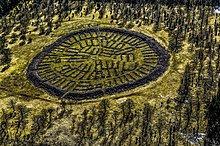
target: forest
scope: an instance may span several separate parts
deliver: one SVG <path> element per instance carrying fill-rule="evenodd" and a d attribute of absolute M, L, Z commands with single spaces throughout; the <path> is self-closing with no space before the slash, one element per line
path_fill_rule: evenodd
<path fill-rule="evenodd" d="M 220 145 L 220 28 L 220 14 L 214 12 L 215 8 L 220 6 L 220 0 L 140 0 L 136 1 L 130 0 L 84 0 L 1 0 L 0 5 L 0 102 L 1 107 L 0 114 L 0 145 L 33 145 L 58 146 L 63 145 L 90 146 L 97 145 L 108 146 L 135 145 L 160 146 L 164 145 L 173 146 L 203 145 L 208 146 Z M 52 96 L 32 85 L 26 77 L 27 66 L 35 55 L 66 33 L 92 27 L 110 27 L 136 31 L 152 36 L 164 46 L 171 56 L 169 70 L 160 78 L 151 84 L 123 93 L 117 93 L 90 100 L 81 101 L 60 98 Z"/>

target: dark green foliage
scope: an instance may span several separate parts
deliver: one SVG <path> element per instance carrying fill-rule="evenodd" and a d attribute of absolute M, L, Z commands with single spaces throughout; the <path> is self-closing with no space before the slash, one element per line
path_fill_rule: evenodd
<path fill-rule="evenodd" d="M 24 40 L 26 40 L 26 36 L 25 35 L 21 35 L 23 36 L 20 36 L 20 40 L 26 41 Z"/>
<path fill-rule="evenodd" d="M 27 43 L 28 44 L 30 44 L 32 42 L 32 38 L 28 38 Z"/>
<path fill-rule="evenodd" d="M 144 144 L 142 145 L 150 145 L 152 142 L 152 135 L 153 133 L 151 125 L 152 119 L 153 114 L 154 110 L 150 105 L 146 104 L 145 104 L 142 117 L 143 117 L 142 124 L 142 128 L 140 129 L 142 129 L 141 133 L 140 142 Z"/>
<path fill-rule="evenodd" d="M 21 41 L 19 44 L 19 46 L 21 46 L 25 45 L 25 41 Z"/>
<path fill-rule="evenodd" d="M 0 65 L 2 65 L 9 64 L 11 60 L 11 54 L 9 50 L 10 49 L 4 48 L 0 48 Z"/>
<path fill-rule="evenodd" d="M 41 35 L 45 34 L 45 30 L 44 27 L 40 26 L 39 35 Z"/>
<path fill-rule="evenodd" d="M 184 99 L 188 99 L 190 91 L 191 81 L 190 83 L 191 79 L 191 73 L 189 64 L 187 64 L 185 68 L 185 73 L 184 71 L 183 77 L 181 81 L 180 88 L 179 86 L 178 92 L 181 97 L 181 99 L 184 100 L 180 102 L 182 102 L 186 100 Z"/>
<path fill-rule="evenodd" d="M 208 108 L 207 119 L 208 117 L 208 124 L 207 135 L 206 144 L 207 146 L 210 145 L 220 145 L 220 137 L 219 139 L 220 133 L 220 81 L 219 79 L 218 88 L 218 94 L 214 97 L 213 98 Z"/>
<path fill-rule="evenodd" d="M 2 110 L 2 113 L 0 123 L 0 145 L 6 145 L 10 144 L 15 145 L 38 145 L 40 142 L 43 135 L 46 131 L 51 126 L 52 122 L 54 119 L 52 115 L 54 111 L 54 109 L 52 109 L 42 110 L 40 114 L 38 115 L 31 115 L 32 111 L 26 107 L 25 106 L 16 104 L 14 101 L 10 101 L 9 106 L 8 108 L 7 106 L 7 110 Z M 31 129 L 28 125 L 31 121 Z M 32 118 L 30 121 L 30 115 Z"/>
<path fill-rule="evenodd" d="M 0 18 L 5 14 L 12 9 L 21 1 L 23 0 L 1 0 L 0 3 Z"/>
<path fill-rule="evenodd" d="M 178 28 L 179 29 L 170 32 L 169 43 L 169 47 L 168 45 L 169 50 L 173 53 L 177 53 L 181 51 L 181 48 L 183 44 L 183 39 L 184 41 L 182 30 Z"/>
<path fill-rule="evenodd" d="M 11 54 L 9 49 L 7 48 L 6 41 L 5 37 L 3 36 L 4 37 L 0 37 L 0 66 L 3 65 L 9 64 L 11 60 Z"/>
<path fill-rule="evenodd" d="M 101 101 L 98 107 L 97 112 L 98 116 L 97 123 L 99 128 L 98 133 L 99 136 L 102 136 L 106 134 L 105 131 L 106 133 L 105 129 L 108 111 L 109 105 L 110 107 L 108 100 L 105 100 Z"/>
<path fill-rule="evenodd" d="M 134 106 L 134 102 L 130 99 L 127 100 L 123 103 L 121 104 L 122 116 L 122 121 L 120 125 L 120 127 L 123 123 L 124 124 L 126 125 L 127 123 L 132 121 L 134 117 L 133 113 L 132 109 L 133 111 Z"/>

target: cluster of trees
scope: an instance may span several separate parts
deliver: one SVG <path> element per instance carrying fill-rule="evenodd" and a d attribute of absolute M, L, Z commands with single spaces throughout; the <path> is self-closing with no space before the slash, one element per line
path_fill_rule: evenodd
<path fill-rule="evenodd" d="M 198 95 L 196 99 L 189 93 L 192 93 L 190 89 L 184 91 L 179 93 L 179 98 L 175 99 L 169 99 L 156 105 L 145 104 L 142 106 L 137 105 L 132 99 L 128 99 L 121 103 L 116 104 L 116 105 L 107 100 L 103 100 L 91 108 L 85 108 L 81 114 L 75 114 L 70 105 L 62 101 L 60 108 L 46 108 L 37 113 L 35 109 L 30 109 L 23 105 L 10 101 L 7 108 L 3 109 L 2 108 L 0 122 L 0 144 L 3 145 L 55 145 L 107 145 L 174 145 L 188 145 L 191 141 L 191 143 L 203 145 L 202 141 L 197 140 L 200 138 L 201 132 L 205 132 L 203 127 L 206 123 L 205 116 L 206 111 L 202 107 L 207 100 L 203 96 Z M 218 94 L 209 106 L 208 123 L 208 132 L 206 140 L 207 145 L 218 144 L 218 139 L 219 131 L 215 130 L 219 128 L 219 122 L 213 119 L 219 119 L 219 115 L 214 111 L 219 110 L 219 96 Z M 187 79 L 192 75 L 188 65 L 184 75 Z M 71 141 L 61 135 L 63 132 L 71 137 Z M 70 123 L 64 127 L 63 128 L 64 123 Z M 186 81 L 183 77 L 183 82 Z"/>
<path fill-rule="evenodd" d="M 5 15 L 5 14 L 11 10 L 20 2 L 22 2 L 22 0 L 3 0 L 1 1 L 0 2 L 0 18 Z"/>
<path fill-rule="evenodd" d="M 205 144 L 199 140 L 201 124 L 204 124 L 204 114 L 198 102 L 189 97 L 187 102 L 181 102 L 170 99 L 157 105 L 144 104 L 143 106 L 138 106 L 132 99 L 128 99 L 121 103 L 116 104 L 116 105 L 107 100 L 102 100 L 97 104 L 88 109 L 86 107 L 80 114 L 75 114 L 69 105 L 64 102 L 57 108 L 45 108 L 35 114 L 36 110 L 28 108 L 27 107 L 11 101 L 6 109 L 2 109 L 0 121 L 0 145 L 55 145 L 76 145 L 80 146 L 89 145 L 106 145 L 104 146 L 119 145 L 189 145 L 189 143 L 200 144 L 200 145 Z M 212 126 L 208 134 L 218 136 L 219 131 L 213 130 L 215 128 L 219 128 L 216 122 L 214 127 Z M 207 145 L 218 144 L 214 137 L 212 140 L 207 138 Z M 215 114 L 211 113 L 216 118 L 220 118 Z M 211 119 L 209 122 L 214 122 Z M 167 109 L 165 111 L 160 109 Z M 177 102 L 176 106 L 173 105 Z M 211 106 L 217 108 L 217 106 Z M 63 133 L 66 135 L 63 137 Z"/>
<path fill-rule="evenodd" d="M 219 140 L 220 130 L 220 113 L 217 111 L 220 111 L 220 80 L 219 78 L 218 85 L 218 91 L 217 95 L 214 96 L 208 108 L 207 116 L 208 120 L 207 137 L 208 137 L 207 142 L 206 140 L 207 145 L 214 145 L 212 144 L 219 145 L 220 143 L 220 138 Z"/>
<path fill-rule="evenodd" d="M 191 47 L 196 47 L 193 56 L 192 61 L 186 65 L 184 74 L 178 91 L 179 95 L 177 99 L 178 111 L 180 118 L 182 113 L 186 114 L 185 120 L 187 123 L 183 129 L 187 131 L 191 129 L 190 123 L 194 121 L 196 126 L 193 132 L 198 132 L 200 128 L 205 127 L 206 124 L 201 124 L 201 121 L 205 121 L 208 119 L 207 133 L 206 138 L 206 145 L 220 145 L 219 133 L 215 130 L 219 126 L 219 119 L 214 116 L 218 115 L 220 105 L 218 100 L 219 92 L 217 89 L 219 88 L 219 57 L 220 45 L 218 41 L 217 43 L 216 37 L 220 35 L 214 35 L 216 27 L 211 28 L 211 26 L 208 27 L 202 26 L 195 38 L 187 38 L 195 41 L 188 41 L 191 42 Z M 219 33 L 219 28 L 217 32 Z"/>
<path fill-rule="evenodd" d="M 19 4 L 14 10 L 14 12 L 10 12 L 7 16 L 3 16 L 0 22 L 2 37 L 5 37 L 10 34 L 9 39 L 11 40 L 6 43 L 12 44 L 19 40 L 20 40 L 20 45 L 23 45 L 27 43 L 31 43 L 32 39 L 25 36 L 29 33 L 33 33 L 37 31 L 39 35 L 47 35 L 55 29 L 61 26 L 62 21 L 70 20 L 74 19 L 75 14 L 81 16 L 91 14 L 93 9 L 99 14 L 98 19 L 106 18 L 110 18 L 113 20 L 110 22 L 115 22 L 122 26 L 129 27 L 133 22 L 139 25 L 154 25 L 154 30 L 158 31 L 162 29 L 167 29 L 170 33 L 170 49 L 175 52 L 179 51 L 182 45 L 182 41 L 188 36 L 186 36 L 191 29 L 194 29 L 196 21 L 202 20 L 200 26 L 207 22 L 208 17 L 206 17 L 206 14 L 210 14 L 213 8 L 211 7 L 205 7 L 210 3 L 204 3 L 200 0 L 190 1 L 181 1 L 184 3 L 188 3 L 191 5 L 189 6 L 182 7 L 179 2 L 175 1 L 176 6 L 168 4 L 168 7 L 159 2 L 151 5 L 151 1 L 137 1 L 134 4 L 133 1 L 120 1 L 116 0 L 96 2 L 89 0 L 85 1 L 49 0 L 34 1 L 29 5 L 27 0 L 23 5 Z M 196 20 L 195 18 L 198 14 L 194 13 L 198 10 L 201 16 Z M 110 10 L 110 16 L 104 14 L 108 10 Z M 174 1 L 161 1 L 165 3 L 174 2 Z M 194 9 L 194 12 L 192 15 L 190 9 Z M 54 20 L 55 16 L 59 16 L 57 20 Z M 30 30 L 30 26 L 34 27 L 34 29 Z M 13 29 L 14 33 L 10 33 Z M 197 4 L 202 3 L 202 6 Z M 95 16 L 93 13 L 93 19 Z M 190 35 L 195 35 L 193 30 L 194 33 Z"/>
<path fill-rule="evenodd" d="M 0 68 L 0 72 L 3 72 L 10 67 L 11 55 L 10 51 L 7 47 L 5 38 L 4 37 L 0 37 L 0 66 L 4 66 L 1 70 Z"/>
<path fill-rule="evenodd" d="M 52 122 L 56 119 L 56 120 L 60 118 L 61 118 L 59 114 L 54 114 L 57 113 L 57 109 L 50 108 L 42 110 L 39 114 L 32 115 L 32 110 L 23 105 L 17 103 L 13 101 L 10 101 L 7 108 L 1 110 L 0 127 L 0 145 L 39 145 L 38 141 L 47 130 L 48 129 L 52 126 Z"/>
<path fill-rule="evenodd" d="M 203 0 L 125 0 L 119 1 L 121 0 L 114 0 L 117 2 L 134 3 L 132 4 L 142 3 L 146 4 L 147 3 L 154 4 L 159 3 L 165 5 L 178 5 L 191 6 L 191 4 L 201 5 L 218 6 L 220 5 L 220 2 L 217 0 L 205 0 L 207 1 Z M 109 2 L 112 0 L 94 0 L 97 2 Z"/>
<path fill-rule="evenodd" d="M 67 108 L 67 106 L 64 102 L 61 107 L 44 109 L 37 114 L 33 114 L 34 109 L 30 109 L 24 106 L 11 101 L 6 109 L 2 109 L 1 113 L 0 128 L 0 144 L 3 145 L 55 145 L 76 145 L 80 146 L 89 145 L 158 145 L 168 144 L 171 145 L 186 144 L 187 141 L 182 142 L 182 138 L 178 131 L 177 122 L 175 121 L 176 117 L 167 121 L 163 114 L 163 112 L 159 114 L 155 112 L 157 107 L 152 107 L 151 105 L 147 104 L 140 108 L 137 107 L 133 100 L 127 99 L 126 101 L 116 106 L 112 111 L 113 105 L 107 100 L 100 101 L 98 105 L 94 106 L 90 109 L 86 109 L 80 114 L 75 115 L 72 110 Z M 56 124 L 62 119 L 69 120 L 65 131 L 66 135 L 72 135 L 71 143 L 68 143 L 68 138 L 64 138 L 63 140 L 60 134 L 64 131 L 56 127 L 63 127 L 62 123 Z M 165 104 L 160 106 L 169 106 L 169 101 Z M 59 139 L 60 135 L 62 139 Z"/>

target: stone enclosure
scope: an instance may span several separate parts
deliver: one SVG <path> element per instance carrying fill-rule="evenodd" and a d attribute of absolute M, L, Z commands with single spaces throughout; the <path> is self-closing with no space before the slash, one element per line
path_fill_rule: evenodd
<path fill-rule="evenodd" d="M 27 72 L 27 78 L 36 86 L 44 89 L 50 94 L 60 97 L 78 100 L 96 98 L 104 95 L 105 94 L 111 94 L 131 89 L 145 84 L 155 80 L 163 74 L 167 70 L 169 63 L 169 59 L 170 57 L 167 51 L 157 42 L 152 38 L 140 33 L 135 32 L 122 29 L 110 28 L 90 28 L 68 34 L 62 37 L 35 56 L 29 66 Z"/>

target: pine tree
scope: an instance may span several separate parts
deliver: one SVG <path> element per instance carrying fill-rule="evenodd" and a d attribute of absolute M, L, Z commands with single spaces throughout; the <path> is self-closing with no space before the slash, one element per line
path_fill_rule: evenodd
<path fill-rule="evenodd" d="M 207 135 L 206 144 L 207 146 L 212 145 L 220 145 L 220 137 L 219 139 L 220 133 L 220 80 L 219 78 L 218 85 L 218 91 L 217 95 L 213 98 L 209 106 L 207 116 L 208 120 L 208 124 Z"/>
<path fill-rule="evenodd" d="M 168 47 L 170 51 L 170 52 L 175 53 L 177 53 L 181 51 L 181 48 L 183 44 L 184 36 L 183 38 L 182 28 L 180 27 L 178 27 L 176 31 L 175 29 L 174 31 L 170 33 L 169 41 L 169 45 Z"/>
<path fill-rule="evenodd" d="M 185 68 L 185 70 L 180 86 L 178 90 L 179 95 L 181 96 L 181 100 L 183 100 L 183 101 L 188 98 L 188 97 L 190 93 L 191 74 L 190 67 L 188 63 Z"/>

